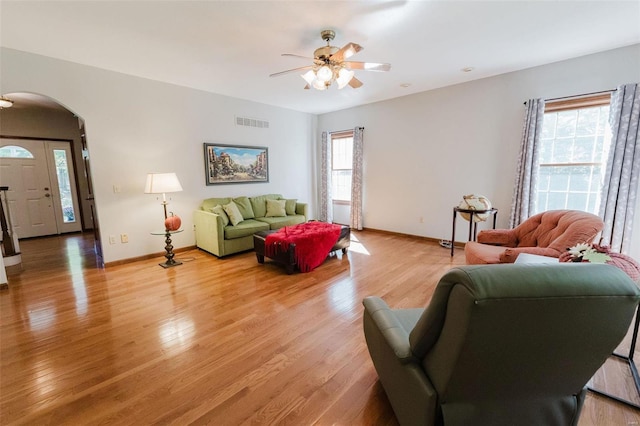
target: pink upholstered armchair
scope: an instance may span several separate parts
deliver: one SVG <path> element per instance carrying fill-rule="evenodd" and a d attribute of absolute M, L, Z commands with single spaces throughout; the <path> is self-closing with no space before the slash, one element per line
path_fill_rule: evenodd
<path fill-rule="evenodd" d="M 465 254 L 467 264 L 513 263 L 521 252 L 552 257 L 557 257 L 568 248 L 582 242 L 591 242 L 602 229 L 604 225 L 602 220 L 597 216 L 583 211 L 567 210 L 554 210 L 540 213 L 531 217 L 513 229 L 509 230 L 498 229 L 481 231 L 478 235 L 477 242 L 468 242 L 465 246 Z"/>

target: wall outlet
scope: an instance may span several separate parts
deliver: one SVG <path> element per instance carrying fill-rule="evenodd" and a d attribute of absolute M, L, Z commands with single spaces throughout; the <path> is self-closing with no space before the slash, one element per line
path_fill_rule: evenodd
<path fill-rule="evenodd" d="M 128 234 L 124 233 L 120 235 L 121 243 L 128 243 Z"/>
<path fill-rule="evenodd" d="M 109 235 L 109 244 L 116 244 L 116 237 L 113 235 Z"/>

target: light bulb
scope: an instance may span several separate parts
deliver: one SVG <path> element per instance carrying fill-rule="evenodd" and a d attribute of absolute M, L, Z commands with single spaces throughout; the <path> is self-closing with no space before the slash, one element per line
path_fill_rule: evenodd
<path fill-rule="evenodd" d="M 339 72 L 338 77 L 336 81 L 338 85 L 338 89 L 342 89 L 344 87 L 350 82 L 354 75 L 354 72 L 345 68 L 341 68 Z"/>
<path fill-rule="evenodd" d="M 326 83 L 319 80 L 317 78 L 312 84 L 313 87 L 318 90 L 324 90 L 328 87 L 324 84 Z"/>
<path fill-rule="evenodd" d="M 309 70 L 309 71 L 301 76 L 309 85 L 313 85 L 313 83 L 316 78 L 316 76 L 313 70 Z"/>
<path fill-rule="evenodd" d="M 320 67 L 317 72 L 316 74 L 317 78 L 321 81 L 326 82 L 331 80 L 333 76 L 333 73 L 330 68 L 326 65 Z"/>

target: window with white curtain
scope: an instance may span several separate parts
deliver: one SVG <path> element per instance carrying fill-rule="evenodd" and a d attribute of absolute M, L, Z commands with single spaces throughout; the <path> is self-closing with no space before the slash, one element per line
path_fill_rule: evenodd
<path fill-rule="evenodd" d="M 607 160 L 611 137 L 608 120 L 610 103 L 610 94 L 546 103 L 540 142 L 537 199 L 536 208 L 538 212 L 560 209 L 580 210 L 598 214 L 603 176 Z"/>
<path fill-rule="evenodd" d="M 334 202 L 346 204 L 350 203 L 351 199 L 351 189 L 353 156 L 353 131 L 349 132 L 331 133 L 331 140 L 332 180 L 332 198 Z"/>

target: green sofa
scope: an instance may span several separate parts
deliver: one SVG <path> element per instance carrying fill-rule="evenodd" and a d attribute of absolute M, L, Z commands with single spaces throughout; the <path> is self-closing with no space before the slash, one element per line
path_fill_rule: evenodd
<path fill-rule="evenodd" d="M 285 215 L 269 216 L 267 209 L 268 200 L 287 200 L 279 194 L 268 194 L 253 197 L 244 196 L 232 198 L 211 198 L 204 200 L 199 209 L 194 212 L 194 218 L 196 246 L 219 257 L 253 249 L 253 234 L 260 231 L 274 230 L 287 226 L 303 223 L 308 220 L 308 207 L 306 203 L 301 203 L 289 198 L 287 205 L 288 209 Z M 225 206 L 233 201 L 238 208 L 243 220 L 235 225 L 231 223 L 225 224 L 228 217 L 212 212 L 216 206 Z"/>

